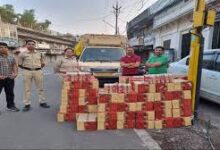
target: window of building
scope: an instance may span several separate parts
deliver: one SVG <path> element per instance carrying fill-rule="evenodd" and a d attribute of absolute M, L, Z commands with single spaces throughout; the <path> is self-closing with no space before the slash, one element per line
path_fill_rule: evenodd
<path fill-rule="evenodd" d="M 170 39 L 165 41 L 164 40 L 163 45 L 164 49 L 170 49 L 171 41 Z"/>
<path fill-rule="evenodd" d="M 10 37 L 15 38 L 16 38 L 16 32 L 14 31 L 10 31 Z"/>

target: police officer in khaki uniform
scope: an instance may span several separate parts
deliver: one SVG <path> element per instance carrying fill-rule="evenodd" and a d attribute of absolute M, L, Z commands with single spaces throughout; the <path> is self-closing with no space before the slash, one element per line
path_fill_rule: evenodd
<path fill-rule="evenodd" d="M 31 89 L 32 81 L 34 80 L 38 91 L 38 95 L 40 106 L 40 107 L 45 108 L 49 108 L 50 106 L 46 103 L 44 95 L 43 82 L 43 75 L 42 68 L 43 68 L 45 64 L 43 55 L 39 52 L 38 53 L 35 49 L 36 42 L 33 40 L 27 40 L 26 43 L 27 51 L 24 52 L 19 54 L 18 59 L 18 63 L 19 67 L 23 69 L 24 85 L 24 101 L 25 107 L 24 105 L 23 111 L 29 111 L 31 107 Z"/>
<path fill-rule="evenodd" d="M 78 72 L 79 70 L 78 63 L 76 58 L 73 53 L 73 50 L 71 48 L 67 48 L 64 50 L 64 54 L 65 56 L 58 60 L 56 63 L 54 68 L 56 73 L 58 73 L 62 76 L 63 76 L 68 72 Z"/>

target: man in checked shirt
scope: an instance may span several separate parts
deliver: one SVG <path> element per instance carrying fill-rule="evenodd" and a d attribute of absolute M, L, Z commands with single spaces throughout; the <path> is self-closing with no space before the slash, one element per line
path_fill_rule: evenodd
<path fill-rule="evenodd" d="M 18 70 L 15 58 L 11 56 L 8 55 L 8 47 L 6 43 L 2 42 L 0 42 L 0 95 L 3 88 L 4 88 L 6 96 L 7 108 L 8 111 L 11 111 L 15 112 L 19 111 L 18 107 L 17 109 L 14 102 L 14 79 L 16 78 Z"/>

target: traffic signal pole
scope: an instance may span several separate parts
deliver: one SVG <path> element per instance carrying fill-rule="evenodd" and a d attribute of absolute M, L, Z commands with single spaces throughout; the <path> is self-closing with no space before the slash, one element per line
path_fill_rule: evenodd
<path fill-rule="evenodd" d="M 214 25 L 215 17 L 215 11 L 212 10 L 206 11 L 205 4 L 205 0 L 195 0 L 195 5 L 193 15 L 193 29 L 191 33 L 191 45 L 189 65 L 188 78 L 192 82 L 193 86 L 192 91 L 192 109 L 194 112 L 194 117 L 197 118 L 198 116 L 198 110 L 200 94 L 200 85 L 201 81 L 202 65 L 203 53 L 202 40 L 202 29 L 206 26 L 212 26 Z"/>

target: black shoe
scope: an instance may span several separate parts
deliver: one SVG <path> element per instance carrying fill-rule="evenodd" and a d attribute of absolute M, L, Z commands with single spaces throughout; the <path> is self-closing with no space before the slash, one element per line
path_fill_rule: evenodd
<path fill-rule="evenodd" d="M 21 111 L 19 109 L 14 106 L 12 107 L 8 107 L 7 110 L 9 111 L 16 112 Z"/>
<path fill-rule="evenodd" d="M 24 112 L 29 111 L 31 107 L 30 105 L 25 105 L 23 109 Z"/>
<path fill-rule="evenodd" d="M 45 108 L 50 108 L 50 106 L 46 103 L 40 103 L 40 107 Z"/>

